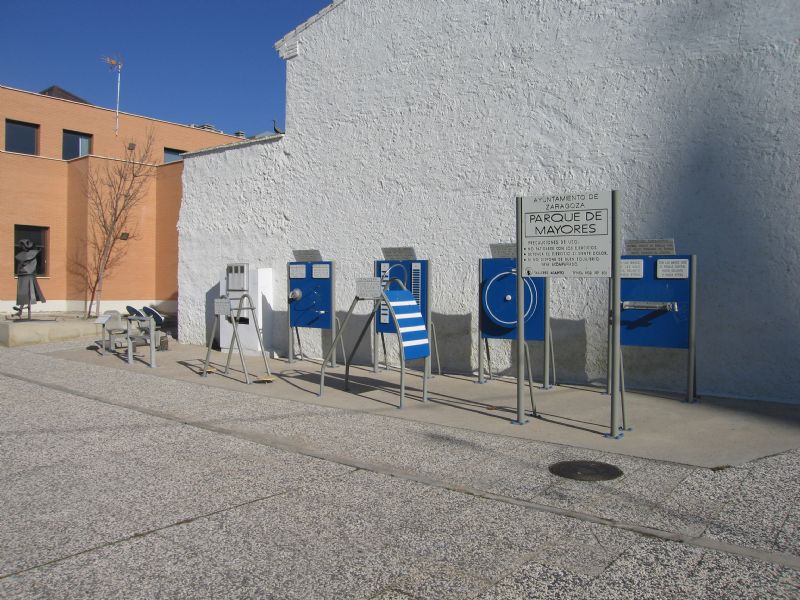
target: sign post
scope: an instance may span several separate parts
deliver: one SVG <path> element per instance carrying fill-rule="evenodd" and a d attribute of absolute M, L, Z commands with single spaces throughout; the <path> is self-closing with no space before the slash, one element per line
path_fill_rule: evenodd
<path fill-rule="evenodd" d="M 517 282 L 518 323 L 523 324 L 524 299 L 522 286 L 524 276 L 552 277 L 612 278 L 611 358 L 613 372 L 611 414 L 611 437 L 618 437 L 619 403 L 620 398 L 619 377 L 619 266 L 621 247 L 619 212 L 617 192 L 607 191 L 517 197 L 517 257 L 518 261 Z M 518 421 L 522 410 L 523 373 L 520 364 L 523 359 L 518 347 L 518 379 L 517 383 Z M 520 340 L 524 340 L 524 326 L 519 327 Z"/>
<path fill-rule="evenodd" d="M 523 265 L 525 230 L 521 225 L 523 221 L 523 208 L 524 200 L 523 196 L 516 196 L 517 231 L 516 293 L 517 303 L 517 342 L 516 346 L 517 362 L 517 418 L 513 423 L 521 425 L 527 422 L 525 418 L 523 405 L 524 395 L 524 387 L 525 343 L 525 314 Z"/>

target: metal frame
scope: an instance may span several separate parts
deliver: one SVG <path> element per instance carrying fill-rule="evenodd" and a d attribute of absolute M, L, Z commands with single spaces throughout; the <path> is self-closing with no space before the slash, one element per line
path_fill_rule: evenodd
<path fill-rule="evenodd" d="M 357 304 L 361 301 L 373 301 L 373 306 L 368 318 L 349 356 L 346 355 L 345 372 L 345 390 L 349 392 L 349 376 L 350 366 L 357 351 L 367 332 L 370 328 L 373 320 L 380 309 L 381 302 L 385 302 L 397 332 L 400 364 L 400 396 L 398 408 L 403 409 L 405 398 L 405 360 L 399 324 L 394 310 L 385 295 L 385 291 L 391 281 L 397 281 L 403 289 L 407 289 L 403 283 L 397 279 L 391 278 L 382 287 L 380 298 L 361 298 L 357 295 L 352 302 L 345 318 L 327 354 L 323 360 L 320 373 L 320 387 L 319 396 L 323 396 L 324 388 L 325 370 L 331 355 L 335 350 L 336 344 L 342 336 Z M 428 402 L 428 383 L 430 368 L 431 356 L 430 352 L 424 360 L 425 364 L 423 375 L 423 402 Z"/>
<path fill-rule="evenodd" d="M 621 378 L 622 374 L 621 363 L 620 329 L 621 309 L 621 241 L 620 198 L 617 190 L 611 190 L 612 248 L 612 264 L 609 291 L 610 300 L 608 357 L 610 369 L 607 385 L 607 390 L 611 397 L 610 408 L 609 433 L 605 436 L 614 439 L 620 439 L 623 434 L 624 413 Z M 525 343 L 524 328 L 524 278 L 522 273 L 523 255 L 522 206 L 523 196 L 516 195 L 517 288 L 517 417 L 514 423 L 523 424 L 528 421 L 524 418 L 523 402 L 524 380 L 524 370 L 523 363 L 525 355 L 523 347 Z M 545 328 L 546 335 L 550 327 Z"/>
<path fill-rule="evenodd" d="M 257 310 L 249 294 L 245 293 L 240 296 L 235 316 L 233 315 L 233 311 L 228 315 L 215 314 L 215 321 L 209 338 L 202 376 L 207 377 L 208 373 L 213 371 L 209 369 L 210 354 L 217 328 L 222 318 L 230 318 L 232 323 L 233 331 L 228 351 L 224 374 L 228 374 L 232 355 L 234 342 L 236 343 L 247 385 L 252 383 L 247 368 L 242 347 L 238 334 L 238 324 L 241 317 L 242 311 L 250 311 L 253 323 L 256 330 L 259 344 L 267 375 L 257 379 L 269 382 L 273 379 L 263 343 L 261 330 L 258 323 Z M 249 306 L 242 305 L 246 298 Z"/>
<path fill-rule="evenodd" d="M 302 262 L 308 265 L 315 263 L 326 262 L 330 262 L 331 266 L 330 284 L 331 288 L 331 337 L 332 342 L 337 338 L 337 329 L 341 329 L 341 325 L 336 313 L 336 281 L 335 277 L 336 267 L 335 261 L 289 261 L 286 266 L 287 280 L 287 297 L 291 290 L 288 289 L 290 280 L 290 266 L 291 262 L 297 263 Z M 300 334 L 300 327 L 291 327 L 291 317 L 289 313 L 289 309 L 287 306 L 288 346 L 288 363 L 292 364 L 295 359 L 294 339 L 292 330 L 294 329 L 297 339 L 297 345 L 300 356 L 300 360 L 305 360 L 302 349 Z M 330 365 L 333 369 L 337 367 L 337 353 L 334 345 L 334 351 L 330 360 Z M 343 339 L 341 343 L 343 357 L 347 357 Z M 319 328 L 321 332 L 324 329 Z"/>
<path fill-rule="evenodd" d="M 555 357 L 550 319 L 549 278 L 545 278 L 544 301 L 545 311 L 544 322 L 545 337 L 543 341 L 545 350 L 543 364 L 543 380 L 542 389 L 550 389 L 556 385 L 556 376 Z M 489 342 L 490 338 L 482 338 L 480 325 L 479 321 L 477 346 L 478 358 L 478 384 L 485 384 L 489 380 L 493 379 Z M 483 260 L 479 259 L 478 315 L 482 310 L 482 291 L 479 284 L 483 281 Z M 480 340 L 483 339 L 486 353 L 486 362 L 487 369 L 484 369 L 483 360 L 483 348 Z M 550 385 L 550 370 L 552 366 L 553 382 Z M 533 378 L 529 371 L 529 382 L 532 386 Z M 528 341 L 525 342 L 526 353 L 529 353 Z M 484 372 L 488 370 L 488 378 L 484 377 Z M 527 359 L 530 364 L 530 356 Z"/>
<path fill-rule="evenodd" d="M 129 315 L 126 319 L 127 363 L 131 366 L 134 361 L 135 339 L 147 339 L 149 343 L 150 355 L 150 360 L 148 365 L 151 369 L 156 367 L 156 345 L 155 340 L 156 336 L 155 321 L 151 316 L 145 317 L 141 317 Z M 147 335 L 140 335 L 132 334 L 131 325 L 134 321 L 147 323 Z"/>
<path fill-rule="evenodd" d="M 697 256 L 692 254 L 690 259 L 689 324 L 689 336 L 687 352 L 687 382 L 684 403 L 698 403 L 696 376 L 696 278 Z M 609 333 L 607 379 L 607 394 L 611 394 L 612 366 L 612 342 L 611 316 L 613 308 L 613 302 L 611 284 L 611 279 L 609 285 Z M 655 306 L 656 303 L 639 303 L 640 305 L 653 304 L 655 305 L 647 307 L 654 310 L 661 309 L 669 311 L 674 309 L 671 303 L 659 303 L 663 306 Z M 624 372 L 620 374 L 624 395 Z M 620 369 L 625 370 L 622 362 L 620 344 Z M 622 408 L 624 422 L 624 404 Z M 624 308 L 621 301 L 619 307 Z"/>
<path fill-rule="evenodd" d="M 435 352 L 438 375 L 442 376 L 441 362 L 440 362 L 438 341 L 436 333 L 435 325 L 432 320 L 431 296 L 430 292 L 432 267 L 431 261 L 427 259 L 407 259 L 413 262 L 427 262 L 427 276 L 426 281 L 425 294 L 427 301 L 427 307 L 425 320 L 428 327 L 429 339 L 432 350 L 435 348 Z M 379 368 L 378 335 L 380 335 L 384 356 L 384 369 L 389 370 L 387 353 L 384 332 L 377 332 L 377 325 L 373 333 L 373 372 L 377 373 Z M 431 365 L 427 365 L 425 372 L 426 378 L 432 378 Z M 398 278 L 391 277 L 387 281 L 396 281 L 405 289 L 407 289 L 404 283 Z M 374 261 L 373 265 L 383 262 L 393 262 L 390 260 L 384 259 Z"/>

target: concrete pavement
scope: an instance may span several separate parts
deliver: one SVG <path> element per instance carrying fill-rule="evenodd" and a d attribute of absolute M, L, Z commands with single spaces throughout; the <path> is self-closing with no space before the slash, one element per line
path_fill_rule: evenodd
<path fill-rule="evenodd" d="M 717 469 L 614 452 L 620 445 L 601 446 L 596 434 L 584 434 L 590 444 L 557 444 L 493 431 L 397 417 L 397 410 L 328 405 L 273 396 L 278 388 L 213 383 L 211 378 L 165 376 L 169 369 L 130 368 L 95 360 L 82 344 L 67 344 L 0 350 L 0 506 L 0 597 L 492 598 L 795 598 L 800 596 L 800 459 L 800 434 L 791 420 L 776 430 L 785 448 L 774 454 Z M 622 479 L 593 484 L 560 479 L 546 471 L 549 463 L 572 458 L 605 460 L 625 470 Z"/>

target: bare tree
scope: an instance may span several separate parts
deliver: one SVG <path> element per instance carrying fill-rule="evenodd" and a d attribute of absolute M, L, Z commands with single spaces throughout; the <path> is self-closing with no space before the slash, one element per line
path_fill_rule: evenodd
<path fill-rule="evenodd" d="M 155 139 L 151 130 L 142 143 L 125 142 L 123 158 L 104 160 L 102 165 L 90 166 L 86 180 L 86 194 L 88 210 L 87 257 L 84 271 L 89 298 L 86 315 L 90 316 L 94 304 L 95 314 L 99 315 L 104 281 L 121 262 L 127 251 L 127 244 L 118 244 L 122 234 L 126 233 L 126 240 L 137 239 L 137 224 L 134 218 L 135 209 L 143 202 L 150 181 L 155 173 L 152 154 Z"/>

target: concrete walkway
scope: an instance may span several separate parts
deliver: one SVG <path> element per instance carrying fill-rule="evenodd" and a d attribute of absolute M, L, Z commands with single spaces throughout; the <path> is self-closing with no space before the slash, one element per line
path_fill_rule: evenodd
<path fill-rule="evenodd" d="M 552 443 L 531 438 L 541 421 L 515 428 L 483 414 L 498 412 L 491 403 L 476 412 L 437 402 L 410 410 L 437 414 L 417 421 L 371 397 L 348 398 L 340 391 L 312 401 L 310 376 L 286 377 L 279 385 L 297 388 L 307 399 L 280 398 L 281 387 L 247 386 L 217 377 L 199 378 L 171 352 L 158 354 L 163 367 L 127 366 L 114 357 L 98 358 L 81 344 L 66 344 L 0 350 L 0 506 L 0 597 L 489 598 L 797 598 L 800 594 L 800 451 L 800 429 L 770 411 L 743 416 L 731 408 L 719 409 L 742 419 L 742 429 L 778 424 L 775 435 L 785 435 L 779 453 L 711 469 L 688 462 L 655 460 L 600 436 L 603 427 L 580 429 L 549 423 L 587 442 Z M 550 463 L 573 458 L 605 460 L 624 469 L 624 477 L 601 484 L 555 478 L 546 468 Z M 489 387 L 445 377 L 434 379 L 441 397 L 457 386 Z M 436 422 L 453 411 L 475 415 L 451 426 Z M 736 437 L 694 441 L 700 446 L 736 446 Z M 637 417 L 637 429 L 626 437 L 646 449 L 648 443 Z M 396 399 L 388 378 L 381 393 Z"/>

